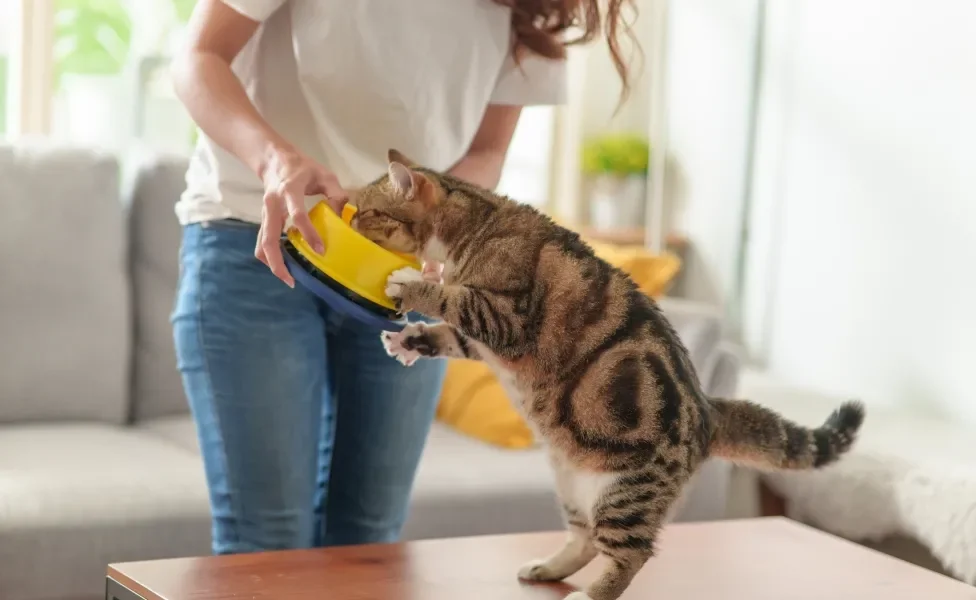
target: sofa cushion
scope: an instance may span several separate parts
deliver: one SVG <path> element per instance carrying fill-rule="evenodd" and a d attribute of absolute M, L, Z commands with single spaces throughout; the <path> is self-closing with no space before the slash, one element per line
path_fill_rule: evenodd
<path fill-rule="evenodd" d="M 119 194 L 119 166 L 113 158 L 89 151 L 62 147 L 52 148 L 35 142 L 0 148 L 0 296 L 0 422 L 51 420 L 87 420 L 118 423 L 126 418 L 130 344 L 130 320 L 128 290 L 125 271 L 124 228 Z"/>
<path fill-rule="evenodd" d="M 104 575 L 106 563 L 178 556 L 210 554 L 210 520 L 202 466 L 198 458 L 142 431 L 99 424 L 38 425 L 0 426 L 0 591 L 3 598 L 55 598 L 104 597 Z"/>
<path fill-rule="evenodd" d="M 404 538 L 410 539 L 561 528 L 561 522 L 546 458 L 540 450 L 504 450 L 458 434 L 443 424 L 434 423 L 427 441 L 413 489 L 410 513 L 403 532 Z M 139 424 L 142 430 L 170 443 L 179 449 L 194 453 L 200 452 L 194 426 L 190 416 L 155 419 Z"/>
<path fill-rule="evenodd" d="M 561 529 L 562 525 L 551 474 L 545 454 L 540 449 L 510 450 L 496 447 L 463 435 L 437 422 L 432 428 L 416 478 L 411 504 L 411 511 L 403 532 L 405 539 L 412 539 Z"/>
<path fill-rule="evenodd" d="M 181 237 L 181 230 L 174 211 L 174 205 L 183 190 L 187 163 L 184 157 L 154 156 L 140 163 L 136 172 L 129 200 L 130 263 L 134 312 L 134 356 L 132 390 L 134 420 L 188 413 L 188 408 L 176 363 L 172 330 L 169 319 L 173 306 L 179 275 L 178 256 Z"/>

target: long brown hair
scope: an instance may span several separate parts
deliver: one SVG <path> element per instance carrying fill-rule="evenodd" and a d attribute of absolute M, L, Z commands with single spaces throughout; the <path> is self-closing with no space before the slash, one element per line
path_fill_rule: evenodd
<path fill-rule="evenodd" d="M 636 17 L 637 9 L 633 0 L 493 0 L 498 4 L 512 8 L 511 22 L 515 57 L 526 50 L 550 59 L 564 59 L 568 46 L 590 42 L 602 31 L 607 42 L 615 68 L 621 80 L 622 86 L 621 103 L 625 100 L 630 91 L 629 66 L 622 55 L 619 36 L 621 27 L 639 52 L 639 43 L 633 33 L 632 24 L 624 19 L 624 9 L 629 8 Z M 574 29 L 580 31 L 576 37 L 566 37 Z M 606 6 L 605 15 L 601 10 L 601 4 Z"/>

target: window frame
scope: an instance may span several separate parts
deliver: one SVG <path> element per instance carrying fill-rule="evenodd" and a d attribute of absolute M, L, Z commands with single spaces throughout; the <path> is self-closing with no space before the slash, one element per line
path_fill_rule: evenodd
<path fill-rule="evenodd" d="M 53 110 L 54 0 L 14 0 L 14 36 L 8 64 L 7 137 L 11 139 L 27 136 L 41 136 L 50 134 Z"/>

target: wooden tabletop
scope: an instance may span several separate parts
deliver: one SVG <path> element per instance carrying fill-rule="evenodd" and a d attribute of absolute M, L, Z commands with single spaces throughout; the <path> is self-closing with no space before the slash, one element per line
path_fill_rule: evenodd
<path fill-rule="evenodd" d="M 312 600 L 560 600 L 577 586 L 583 587 L 597 575 L 600 564 L 595 562 L 563 584 L 545 585 L 520 583 L 515 576 L 520 564 L 551 552 L 564 540 L 561 532 L 423 541 L 411 543 L 112 564 L 107 576 L 148 600 L 224 600 L 237 599 Z M 928 598 L 943 600 L 976 600 L 976 588 L 781 518 L 671 525 L 663 532 L 659 555 L 646 565 L 622 599 L 689 600 L 721 599 L 750 600 L 917 600 Z"/>

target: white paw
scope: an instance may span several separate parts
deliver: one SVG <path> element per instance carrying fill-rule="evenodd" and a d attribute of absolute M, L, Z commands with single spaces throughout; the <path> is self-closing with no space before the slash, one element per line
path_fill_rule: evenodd
<path fill-rule="evenodd" d="M 387 280 L 387 284 L 385 290 L 386 295 L 392 299 L 397 299 L 402 297 L 403 286 L 408 283 L 413 282 L 423 282 L 424 278 L 421 272 L 414 268 L 410 267 L 403 267 L 391 273 Z"/>
<path fill-rule="evenodd" d="M 581 591 L 574 591 L 565 597 L 564 600 L 593 600 L 587 594 Z"/>
<path fill-rule="evenodd" d="M 423 323 L 413 323 L 408 325 L 402 330 L 398 332 L 381 332 L 381 340 L 384 348 L 388 355 L 394 358 L 403 365 L 408 367 L 415 363 L 417 359 L 421 357 L 421 353 L 414 349 L 408 349 L 404 344 L 405 340 L 418 335 L 423 335 L 426 330 L 426 325 Z"/>
<path fill-rule="evenodd" d="M 547 579 L 546 576 L 545 561 L 541 559 L 537 559 L 529 562 L 522 566 L 518 572 L 518 578 L 522 580 L 531 581 L 543 581 Z"/>

